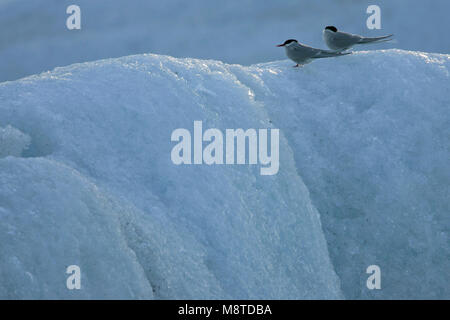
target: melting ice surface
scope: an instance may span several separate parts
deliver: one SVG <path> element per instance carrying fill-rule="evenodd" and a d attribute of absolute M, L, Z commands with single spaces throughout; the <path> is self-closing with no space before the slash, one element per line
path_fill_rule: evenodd
<path fill-rule="evenodd" d="M 216 62 L 145 54 L 74 65 L 0 85 L 0 298 L 269 298 L 450 298 L 449 202 L 450 194 L 449 146 L 450 132 L 449 56 L 393 50 L 359 53 L 346 57 L 315 62 L 301 69 L 292 69 L 292 62 L 282 61 L 246 67 Z M 274 176 L 260 176 L 258 165 L 175 166 L 170 160 L 172 131 L 178 128 L 192 128 L 194 120 L 201 120 L 207 128 L 280 128 L 280 171 Z M 379 264 L 382 274 L 382 290 L 369 291 L 366 286 L 366 267 Z M 66 289 L 66 267 L 75 264 L 82 269 L 82 290 Z"/>

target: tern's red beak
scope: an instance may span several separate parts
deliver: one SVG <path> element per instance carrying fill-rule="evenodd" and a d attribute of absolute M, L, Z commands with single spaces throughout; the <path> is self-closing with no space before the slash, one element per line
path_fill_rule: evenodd
<path fill-rule="evenodd" d="M 276 47 L 283 47 L 285 45 L 283 44 L 279 44 L 281 45 L 276 45 Z"/>

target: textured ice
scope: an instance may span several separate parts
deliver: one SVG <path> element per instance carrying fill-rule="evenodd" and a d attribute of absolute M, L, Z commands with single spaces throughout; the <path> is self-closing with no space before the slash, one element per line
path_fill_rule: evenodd
<path fill-rule="evenodd" d="M 347 298 L 441 298 L 450 296 L 450 244 L 449 236 L 450 226 L 450 150 L 448 144 L 450 140 L 450 96 L 448 92 L 450 56 L 392 50 L 354 54 L 343 61 L 328 61 L 313 65 L 301 72 L 286 70 L 284 64 L 276 63 L 251 68 L 253 76 L 251 88 L 255 93 L 255 99 L 263 101 L 275 126 L 279 126 L 286 136 L 294 153 L 297 171 L 310 191 L 313 203 L 320 213 L 332 260 Z M 365 286 L 365 268 L 373 264 L 379 265 L 383 275 L 383 290 L 368 291 Z"/>
<path fill-rule="evenodd" d="M 129 246 L 122 225 L 127 219 L 128 210 L 115 204 L 93 184 L 72 168 L 52 160 L 43 158 L 27 159 L 10 157 L 0 161 L 0 298 L 5 299 L 109 298 L 120 298 L 153 297 L 152 290 L 142 267 L 137 261 L 135 254 Z M 70 265 L 79 265 L 82 269 L 82 290 L 69 291 L 66 287 L 66 268 Z"/>
<path fill-rule="evenodd" d="M 449 56 L 396 50 L 357 53 L 350 56 L 312 63 L 301 69 L 291 68 L 292 62 L 282 61 L 245 67 L 218 62 L 153 55 L 141 55 L 74 65 L 17 81 L 0 84 L 0 127 L 13 127 L 31 138 L 30 150 L 0 159 L 0 298 L 404 298 L 449 298 L 449 163 Z M 280 128 L 280 170 L 276 176 L 260 176 L 258 166 L 175 166 L 170 159 L 172 131 L 177 128 L 192 128 L 194 120 L 202 120 L 206 128 Z M 65 266 L 79 264 L 83 273 L 82 291 L 70 291 L 65 288 Z M 382 270 L 382 291 L 368 291 L 366 268 L 375 263 Z"/>
<path fill-rule="evenodd" d="M 433 0 L 433 6 L 422 0 L 318 0 L 236 0 L 222 1 L 200 0 L 166 0 L 162 1 L 148 0 L 12 0 L 0 2 L 0 81 L 12 80 L 68 64 L 149 52 L 179 57 L 189 57 L 220 60 L 228 63 L 251 64 L 280 59 L 280 50 L 274 46 L 291 37 L 313 46 L 325 48 L 322 38 L 323 27 L 331 24 L 349 32 L 373 36 L 394 33 L 396 39 L 395 48 L 444 53 L 450 53 L 450 43 L 443 35 L 450 27 L 448 16 L 450 5 L 449 0 Z M 66 30 L 66 8 L 74 3 L 80 6 L 82 19 L 81 30 Z M 382 11 L 382 30 L 368 30 L 366 20 L 369 16 L 366 12 L 368 5 L 378 4 Z M 392 42 L 371 47 L 375 49 L 392 48 Z"/>
<path fill-rule="evenodd" d="M 23 151 L 24 151 L 28 148 L 30 144 L 30 140 L 31 140 L 29 136 L 14 128 L 9 125 L 4 128 L 0 128 L 0 158 L 8 156 L 21 156 Z"/>
<path fill-rule="evenodd" d="M 250 90 L 222 63 L 147 55 L 75 65 L 19 81 L 0 84 L 1 125 L 10 124 L 33 137 L 50 142 L 51 146 L 44 151 L 35 146 L 34 156 L 17 162 L 8 157 L 0 176 L 2 188 L 0 207 L 2 212 L 1 227 L 16 233 L 5 233 L 7 246 L 2 245 L 0 286 L 4 297 L 72 298 L 77 296 L 104 298 L 114 297 L 169 298 L 341 298 L 342 294 L 330 260 L 318 213 L 310 201 L 308 190 L 296 172 L 293 154 L 284 138 L 280 142 L 283 153 L 280 160 L 283 171 L 274 176 L 261 176 L 257 166 L 176 166 L 171 161 L 171 132 L 177 128 L 192 128 L 194 120 L 202 120 L 206 128 L 271 128 L 264 106 L 254 100 Z M 65 265 L 79 264 L 85 275 L 85 290 L 78 294 L 64 289 Z M 28 294 L 11 288 L 28 286 L 26 274 L 31 274 L 36 290 Z M 40 168 L 27 171 L 9 168 L 18 165 Z M 29 222 L 30 211 L 35 213 Z M 130 289 L 123 291 L 127 283 Z"/>

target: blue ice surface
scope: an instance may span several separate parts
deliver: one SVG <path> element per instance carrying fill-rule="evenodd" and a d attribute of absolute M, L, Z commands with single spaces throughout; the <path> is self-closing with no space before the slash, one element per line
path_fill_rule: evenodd
<path fill-rule="evenodd" d="M 372 299 L 449 298 L 449 160 L 449 55 L 397 50 L 381 50 L 316 61 L 301 68 L 292 68 L 293 63 L 287 60 L 249 66 L 231 65 L 212 60 L 182 59 L 150 54 L 76 64 L 0 85 L 0 299 L 142 298 L 171 299 L 231 298 L 236 299 Z M 170 160 L 172 131 L 178 128 L 191 129 L 195 120 L 202 120 L 205 128 L 280 128 L 280 170 L 276 176 L 261 176 L 257 165 L 174 165 Z M 67 290 L 65 269 L 70 265 L 81 266 L 82 290 Z M 379 265 L 382 273 L 382 290 L 369 290 L 366 286 L 368 265 Z"/>

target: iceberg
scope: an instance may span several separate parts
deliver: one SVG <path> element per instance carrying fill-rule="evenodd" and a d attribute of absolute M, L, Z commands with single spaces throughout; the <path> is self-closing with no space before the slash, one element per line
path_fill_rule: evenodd
<path fill-rule="evenodd" d="M 222 62 L 146 54 L 75 64 L 0 85 L 0 141 L 17 141 L 17 149 L 10 148 L 11 143 L 0 143 L 0 299 L 338 299 L 449 298 L 449 181 L 449 55 L 396 50 L 382 50 L 355 54 L 294 69 L 287 60 L 248 66 L 226 64 Z M 279 129 L 279 173 L 261 176 L 258 165 L 175 165 L 171 160 L 171 133 L 178 128 L 191 128 L 194 121 L 202 121 L 206 128 L 228 129 L 247 128 Z M 66 288 L 66 267 L 78 264 L 82 274 L 80 291 Z M 382 275 L 381 290 L 368 290 L 366 268 L 378 264 Z"/>

